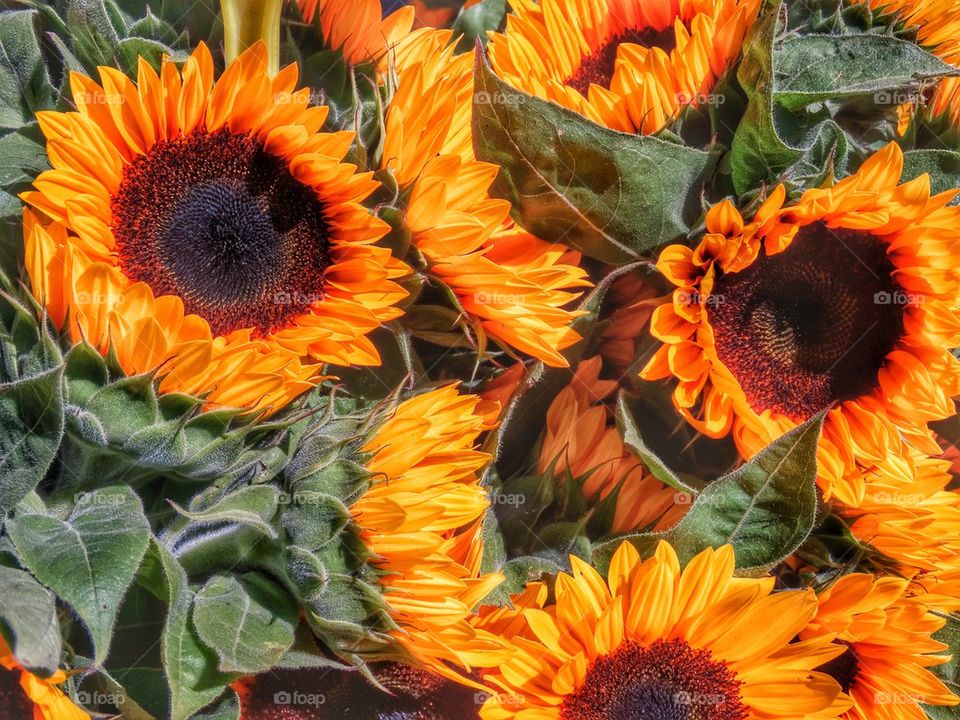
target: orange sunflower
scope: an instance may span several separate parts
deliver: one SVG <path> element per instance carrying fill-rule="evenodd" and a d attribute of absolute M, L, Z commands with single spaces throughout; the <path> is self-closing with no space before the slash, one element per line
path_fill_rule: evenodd
<path fill-rule="evenodd" d="M 390 47 L 410 32 L 414 24 L 415 8 L 408 4 L 383 19 L 380 0 L 296 0 L 302 15 L 308 23 L 318 22 L 325 43 L 328 47 L 341 51 L 348 62 L 355 64 L 370 62 L 378 63 L 383 60 Z"/>
<path fill-rule="evenodd" d="M 580 363 L 570 383 L 556 395 L 546 414 L 546 426 L 539 453 L 538 472 L 560 476 L 567 474 L 575 480 L 583 480 L 583 495 L 589 502 L 598 502 L 617 492 L 611 532 L 619 533 L 651 528 L 659 530 L 671 527 L 681 518 L 690 505 L 688 499 L 650 474 L 642 463 L 625 445 L 609 408 L 604 402 L 619 388 L 617 381 L 599 379 L 603 361 L 599 355 Z"/>
<path fill-rule="evenodd" d="M 0 637 L 0 716 L 14 720 L 90 720 L 90 715 L 72 702 L 58 686 L 67 680 L 67 675 L 59 669 L 48 678 L 41 678 L 24 669 L 16 660 L 4 640 Z"/>
<path fill-rule="evenodd" d="M 210 404 L 274 409 L 319 382 L 320 363 L 378 365 L 380 356 L 366 334 L 402 313 L 394 305 L 407 294 L 394 280 L 410 270 L 376 243 L 390 228 L 359 204 L 378 186 L 371 176 L 342 161 L 354 140 L 351 132 L 321 133 L 328 108 L 309 106 L 309 89 L 295 90 L 298 69 L 292 64 L 272 78 L 267 75 L 264 45 L 257 44 L 235 60 L 215 84 L 210 51 L 201 44 L 181 68 L 165 58 L 159 75 L 141 58 L 136 85 L 114 68 L 100 67 L 101 84 L 74 72 L 70 79 L 77 112 L 39 112 L 52 169 L 41 174 L 23 198 L 31 209 L 25 213 L 26 266 L 35 292 L 59 327 L 67 323 L 72 340 L 85 339 L 103 352 L 112 349 L 126 372 L 138 373 L 160 368 L 160 390 L 204 394 Z"/>
<path fill-rule="evenodd" d="M 459 680 L 447 663 L 459 668 L 486 667 L 502 660 L 503 643 L 488 632 L 474 628 L 468 622 L 474 607 L 503 580 L 501 574 L 480 574 L 483 545 L 481 533 L 483 517 L 490 503 L 486 489 L 480 484 L 478 473 L 492 458 L 474 447 L 480 434 L 494 427 L 500 407 L 475 396 L 459 394 L 455 386 L 447 386 L 403 401 L 362 449 L 372 455 L 365 465 L 373 475 L 373 486 L 351 507 L 363 539 L 383 573 L 381 582 L 392 619 L 401 627 L 392 633 L 417 661 L 434 672 Z"/>
<path fill-rule="evenodd" d="M 650 332 L 663 343 L 640 373 L 645 379 L 677 378 L 673 404 L 697 429 L 714 438 L 731 432 L 742 455 L 749 458 L 780 435 L 821 410 L 828 410 L 818 456 L 820 488 L 849 506 L 857 507 L 865 498 L 865 470 L 896 473 L 895 462 L 911 447 L 932 455 L 941 452 L 927 423 L 954 414 L 953 397 L 960 393 L 960 364 L 949 350 L 960 344 L 960 321 L 954 311 L 960 301 L 960 269 L 955 260 L 960 249 L 960 208 L 948 205 L 957 191 L 931 196 L 927 174 L 900 185 L 903 157 L 898 145 L 891 144 L 868 159 L 858 172 L 828 188 L 807 190 L 796 205 L 784 206 L 784 187 L 777 187 L 748 223 L 728 200 L 712 207 L 706 217 L 707 232 L 696 248 L 672 245 L 661 253 L 657 267 L 676 288 L 671 301 L 655 309 Z"/>
<path fill-rule="evenodd" d="M 908 580 L 892 577 L 877 578 L 867 574 L 845 575 L 820 595 L 816 617 L 800 633 L 800 639 L 808 641 L 821 637 L 834 637 L 836 646 L 844 649 L 843 653 L 818 669 L 836 679 L 853 701 L 852 707 L 841 716 L 844 720 L 925 720 L 927 716 L 921 705 L 956 706 L 960 701 L 928 668 L 949 661 L 949 656 L 937 655 L 948 648 L 930 636 L 945 625 L 946 619 L 933 614 L 922 604 L 906 595 Z"/>
<path fill-rule="evenodd" d="M 510 203 L 489 197 L 488 190 L 499 169 L 494 165 L 477 161 L 473 155 L 469 111 L 473 88 L 471 56 L 453 54 L 450 30 L 421 29 L 395 46 L 395 65 L 399 83 L 387 111 L 382 163 L 407 195 L 406 221 L 414 244 L 427 262 L 431 274 L 442 281 L 457 297 L 465 313 L 473 320 L 482 344 L 485 336 L 558 367 L 568 364 L 560 352 L 580 339 L 569 326 L 578 313 L 568 308 L 581 289 L 591 286 L 579 264 L 580 255 L 564 246 L 547 243 L 514 226 L 508 219 Z"/>
<path fill-rule="evenodd" d="M 498 75 L 513 86 L 566 107 L 602 125 L 626 132 L 654 133 L 663 128 L 684 106 L 706 103 L 718 79 L 739 55 L 743 37 L 757 15 L 759 0 L 541 0 L 519 0 L 513 3 L 504 34 L 494 33 L 488 46 L 491 62 Z"/>
<path fill-rule="evenodd" d="M 817 601 L 813 591 L 772 592 L 773 579 L 734 579 L 734 554 L 731 545 L 700 553 L 681 571 L 675 551 L 666 543 L 660 544 L 654 557 L 642 562 L 634 546 L 624 542 L 613 557 L 606 581 L 592 567 L 572 556 L 573 574 L 559 573 L 552 594 L 544 584 L 535 583 L 513 599 L 514 609 L 482 609 L 478 624 L 513 640 L 511 659 L 483 676 L 495 691 L 480 710 L 483 720 L 522 718 L 577 720 L 629 717 L 657 718 L 694 717 L 704 720 L 731 720 L 784 718 L 814 720 L 834 718 L 850 705 L 836 681 L 816 669 L 844 652 L 827 636 L 796 643 L 793 639 L 817 613 Z"/>

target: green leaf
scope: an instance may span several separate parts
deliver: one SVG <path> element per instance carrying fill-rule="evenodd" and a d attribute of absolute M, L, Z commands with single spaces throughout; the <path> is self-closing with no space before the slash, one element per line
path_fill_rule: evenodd
<path fill-rule="evenodd" d="M 51 83 L 40 50 L 35 24 L 37 13 L 32 10 L 4 11 L 0 16 L 0 128 L 15 129 L 32 122 L 37 111 L 54 107 L 56 100 L 56 93 Z"/>
<path fill-rule="evenodd" d="M 621 391 L 618 397 L 616 411 L 616 419 L 625 445 L 639 457 L 650 472 L 663 483 L 681 492 L 694 496 L 699 492 L 686 483 L 655 454 L 644 441 L 629 404 L 628 397 L 625 392 Z"/>
<path fill-rule="evenodd" d="M 279 535 L 270 522 L 278 512 L 280 496 L 279 491 L 272 485 L 243 486 L 238 490 L 227 495 L 207 508 L 194 511 L 177 508 L 178 512 L 194 522 L 211 523 L 234 523 L 255 528 L 272 539 L 276 539 Z"/>
<path fill-rule="evenodd" d="M 223 692 L 225 688 L 237 676 L 220 673 L 216 654 L 202 643 L 190 621 L 190 611 L 193 599 L 185 571 L 165 547 L 158 542 L 153 541 L 148 556 L 150 562 L 158 564 L 164 579 L 164 590 L 169 607 L 164 627 L 161 645 L 163 663 L 171 693 L 170 720 L 186 720 L 215 701 Z"/>
<path fill-rule="evenodd" d="M 507 5 L 506 0 L 481 0 L 475 4 L 462 10 L 453 25 L 454 34 L 461 36 L 458 46 L 458 51 L 465 52 L 470 50 L 478 39 L 481 43 L 486 44 L 489 31 L 496 30 L 500 27 L 504 20 Z"/>
<path fill-rule="evenodd" d="M 925 173 L 929 175 L 931 184 L 931 193 L 935 194 L 960 187 L 960 152 L 952 150 L 912 150 L 904 153 L 904 164 L 902 178 L 902 183 L 911 180 Z"/>
<path fill-rule="evenodd" d="M 64 424 L 62 366 L 36 376 L 0 386 L 0 479 L 0 517 L 37 486 L 44 477 L 55 456 L 63 436 Z"/>
<path fill-rule="evenodd" d="M 53 595 L 43 587 L 27 573 L 17 569 L 0 566 L 0 629 L 7 644 L 20 664 L 32 672 L 45 677 L 57 670 L 61 653 L 61 639 Z"/>
<path fill-rule="evenodd" d="M 897 93 L 889 92 L 900 88 L 915 87 L 924 80 L 960 74 L 958 70 L 913 43 L 886 35 L 851 35 L 805 35 L 792 37 L 784 41 L 775 56 L 774 95 L 776 102 L 789 109 L 797 109 L 822 100 L 874 94 L 877 104 L 896 103 Z"/>
<path fill-rule="evenodd" d="M 30 181 L 38 174 L 48 167 L 46 152 L 43 146 L 18 133 L 10 133 L 0 139 L 0 188 L 9 189 Z"/>
<path fill-rule="evenodd" d="M 744 41 L 744 56 L 736 75 L 748 98 L 748 105 L 734 136 L 729 157 L 733 182 L 737 194 L 744 195 L 765 182 L 777 180 L 779 174 L 804 157 L 813 148 L 831 148 L 831 159 L 838 175 L 844 168 L 847 146 L 842 130 L 826 113 L 793 113 L 774 101 L 774 45 L 782 4 L 769 1 Z"/>
<path fill-rule="evenodd" d="M 604 128 L 569 110 L 516 90 L 495 76 L 478 49 L 473 110 L 474 149 L 478 158 L 501 166 L 492 193 L 511 200 L 517 223 L 545 240 L 568 244 L 601 261 L 621 263 L 640 258 L 661 244 L 685 235 L 701 213 L 700 195 L 705 179 L 715 165 L 715 155 L 651 136 L 631 135 Z"/>
<path fill-rule="evenodd" d="M 948 649 L 943 653 L 951 655 L 951 659 L 945 663 L 931 667 L 930 670 L 940 678 L 952 693 L 960 693 L 960 616 L 954 614 L 946 615 L 942 615 L 946 621 L 943 627 L 932 635 L 934 639 L 947 645 Z M 945 715 L 942 717 L 957 717 L 957 715 Z"/>
<path fill-rule="evenodd" d="M 39 514 L 18 515 L 7 522 L 7 529 L 27 569 L 55 594 L 72 607 L 87 627 L 95 647 L 95 664 L 101 664 L 107 654 L 118 608 L 137 571 L 148 544 L 150 529 L 138 496 L 128 487 L 113 486 L 78 495 L 76 505 L 66 520 Z"/>
<path fill-rule="evenodd" d="M 212 705 L 193 715 L 190 720 L 241 720 L 241 705 L 239 697 L 236 691 L 229 687 L 225 694 Z"/>
<path fill-rule="evenodd" d="M 643 533 L 617 537 L 595 546 L 592 560 L 601 572 L 606 572 L 610 558 L 624 540 L 633 543 L 642 554 L 649 554 L 661 539 L 674 546 L 682 565 L 707 548 L 733 544 L 737 569 L 755 572 L 764 571 L 787 557 L 801 545 L 815 526 L 818 504 L 816 481 L 817 465 L 816 454 L 824 413 L 820 413 L 776 440 L 739 468 L 707 485 L 696 499 L 688 512 L 676 526 L 662 533 Z"/>
<path fill-rule="evenodd" d="M 198 591 L 194 600 L 193 621 L 200 638 L 218 654 L 221 671 L 251 674 L 271 669 L 294 643 L 298 614 L 297 605 L 289 595 L 266 576 L 256 573 L 249 573 L 239 577 L 227 575 L 214 576 Z"/>
<path fill-rule="evenodd" d="M 668 538 L 684 564 L 705 548 L 732 544 L 736 552 L 737 568 L 765 568 L 779 562 L 800 546 L 813 528 L 817 510 L 816 474 L 817 470 L 816 452 L 824 415 L 820 413 L 767 446 L 751 460 L 733 472 L 707 485 L 680 523 L 667 533 Z"/>

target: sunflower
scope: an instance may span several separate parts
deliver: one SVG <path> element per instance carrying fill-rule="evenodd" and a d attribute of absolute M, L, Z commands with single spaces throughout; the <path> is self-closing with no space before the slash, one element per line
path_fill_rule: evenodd
<path fill-rule="evenodd" d="M 931 638 L 932 634 L 944 626 L 946 619 L 929 612 L 924 605 L 907 596 L 908 580 L 888 576 L 879 578 L 867 574 L 850 574 L 843 577 L 820 595 L 816 616 L 800 633 L 800 639 L 808 641 L 821 637 L 834 637 L 836 646 L 845 651 L 819 669 L 836 679 L 853 701 L 853 706 L 841 716 L 846 720 L 923 720 L 927 717 L 920 705 L 956 706 L 960 701 L 928 668 L 949 660 L 949 656 L 936 655 L 949 647 Z"/>
<path fill-rule="evenodd" d="M 757 15 L 758 0 L 565 0 L 521 0 L 513 3 L 504 34 L 494 33 L 488 46 L 491 63 L 498 75 L 515 87 L 578 112 L 598 124 L 626 132 L 654 133 L 663 128 L 684 106 L 705 103 L 721 75 L 740 53 L 743 37 Z"/>
<path fill-rule="evenodd" d="M 34 675 L 19 664 L 4 640 L 0 637 L 0 708 L 2 717 L 14 720 L 26 720 L 31 717 L 35 720 L 90 720 L 90 715 L 72 702 L 58 686 L 67 680 L 67 675 L 59 669 L 49 677 L 43 678 Z"/>
<path fill-rule="evenodd" d="M 851 521 L 851 530 L 858 539 L 871 545 L 898 563 L 904 575 L 922 571 L 934 571 L 951 564 L 960 552 L 960 495 L 947 488 L 952 480 L 948 462 L 913 452 L 904 458 L 892 457 L 882 471 L 875 469 L 869 473 L 863 500 L 857 507 L 838 506 L 838 513 Z"/>
<path fill-rule="evenodd" d="M 658 530 L 670 527 L 677 522 L 689 506 L 684 495 L 665 485 L 648 472 L 640 460 L 626 447 L 614 422 L 613 414 L 604 402 L 618 387 L 617 381 L 599 379 L 603 361 L 599 355 L 580 363 L 570 383 L 556 395 L 546 414 L 546 427 L 539 454 L 538 471 L 559 477 L 565 474 L 584 483 L 582 488 L 585 499 L 593 503 L 604 500 L 613 492 L 617 492 L 611 532 L 618 533 L 643 529 L 653 526 Z"/>
<path fill-rule="evenodd" d="M 302 15 L 308 23 L 318 22 L 326 46 L 341 51 L 350 64 L 360 64 L 368 62 L 378 63 L 383 60 L 390 47 L 410 32 L 414 24 L 415 8 L 410 5 L 401 8 L 382 19 L 382 6 L 380 0 L 296 0 Z"/>
<path fill-rule="evenodd" d="M 580 255 L 561 245 L 547 243 L 513 225 L 508 219 L 510 203 L 490 197 L 488 191 L 499 167 L 475 160 L 471 142 L 470 114 L 473 80 L 469 55 L 453 55 L 450 30 L 421 29 L 398 44 L 394 53 L 398 85 L 387 111 L 382 163 L 407 195 L 406 220 L 414 244 L 427 263 L 431 274 L 443 282 L 456 296 L 464 312 L 474 321 L 482 341 L 485 336 L 558 367 L 568 364 L 560 352 L 580 339 L 569 326 L 578 313 L 567 308 L 583 288 L 591 286 L 579 264 Z"/>
<path fill-rule="evenodd" d="M 867 159 L 858 172 L 829 188 L 806 190 L 797 204 L 784 207 L 784 187 L 776 188 L 748 224 L 728 200 L 712 207 L 706 217 L 707 232 L 696 248 L 673 245 L 661 252 L 657 267 L 676 288 L 671 301 L 656 308 L 650 332 L 663 343 L 640 373 L 645 379 L 677 378 L 673 404 L 697 429 L 714 438 L 731 432 L 743 457 L 750 457 L 779 436 L 821 410 L 828 410 L 818 457 L 820 488 L 849 506 L 858 507 L 866 494 L 864 471 L 871 467 L 887 468 L 912 447 L 924 453 L 940 454 L 928 422 L 954 414 L 953 397 L 960 393 L 960 365 L 949 351 L 960 342 L 960 321 L 953 311 L 960 300 L 960 271 L 955 260 L 960 244 L 960 208 L 948 205 L 956 190 L 932 196 L 927 174 L 898 186 L 904 156 L 897 145 L 891 144 Z"/>
<path fill-rule="evenodd" d="M 309 89 L 295 90 L 298 69 L 292 64 L 272 78 L 266 74 L 264 45 L 258 43 L 235 60 L 214 85 L 212 56 L 201 44 L 181 68 L 165 58 L 159 75 L 141 58 L 136 85 L 114 68 L 100 68 L 101 84 L 75 72 L 70 79 L 76 111 L 38 113 L 52 167 L 22 196 L 31 209 L 25 213 L 26 266 L 35 292 L 57 325 L 68 324 L 71 337 L 114 352 L 125 372 L 138 373 L 160 368 L 160 390 L 204 394 L 209 403 L 254 408 L 276 407 L 319 382 L 319 363 L 377 365 L 380 357 L 366 334 L 402 313 L 393 305 L 407 294 L 394 280 L 410 269 L 374 243 L 390 229 L 359 203 L 378 186 L 371 176 L 342 161 L 354 139 L 350 132 L 322 133 L 327 107 L 309 105 Z"/>
<path fill-rule="evenodd" d="M 832 644 L 829 635 L 798 643 L 791 640 L 816 615 L 817 601 L 812 590 L 771 593 L 774 579 L 734 579 L 734 553 L 731 546 L 701 552 L 682 572 L 676 554 L 666 542 L 660 544 L 654 557 L 642 562 L 634 546 L 624 542 L 613 556 L 606 582 L 592 567 L 572 556 L 572 574 L 558 574 L 550 604 L 546 586 L 536 583 L 512 600 L 515 608 L 483 611 L 478 623 L 514 639 L 511 659 L 483 676 L 496 690 L 481 710 L 483 720 L 517 717 L 589 720 L 614 717 L 694 717 L 710 720 L 754 718 L 785 718 L 814 720 L 832 718 L 847 707 L 837 682 L 815 668 L 840 655 L 844 648 Z"/>
<path fill-rule="evenodd" d="M 960 609 L 960 494 L 948 488 L 952 481 L 950 461 L 930 457 L 914 451 L 902 458 L 894 456 L 881 468 L 872 468 L 867 474 L 866 491 L 859 507 L 836 506 L 835 511 L 848 522 L 850 531 L 860 542 L 868 544 L 892 561 L 896 573 L 910 580 L 910 592 L 922 598 L 923 602 L 933 609 L 946 612 Z"/>
<path fill-rule="evenodd" d="M 500 574 L 480 574 L 482 551 L 482 521 L 490 502 L 485 488 L 480 485 L 478 473 L 492 458 L 474 447 L 480 434 L 495 427 L 499 406 L 471 395 L 460 395 L 452 385 L 405 400 L 362 448 L 371 455 L 365 466 L 373 474 L 373 484 L 352 507 L 364 543 L 372 552 L 383 575 L 381 582 L 391 616 L 400 628 L 392 633 L 417 662 L 434 672 L 459 680 L 446 663 L 462 668 L 484 667 L 501 660 L 503 644 L 490 633 L 472 628 L 468 621 L 475 606 L 504 579 Z"/>

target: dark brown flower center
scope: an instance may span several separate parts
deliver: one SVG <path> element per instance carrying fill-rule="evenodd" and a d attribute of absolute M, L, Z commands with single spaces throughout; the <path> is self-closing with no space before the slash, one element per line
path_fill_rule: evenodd
<path fill-rule="evenodd" d="M 385 663 L 373 665 L 374 675 L 387 692 L 375 687 L 359 673 L 328 669 L 280 670 L 257 676 L 245 702 L 241 720 L 343 720 L 348 718 L 359 720 L 470 720 L 477 717 L 482 701 L 473 690 L 422 670 L 399 664 Z"/>
<path fill-rule="evenodd" d="M 252 328 L 261 335 L 283 326 L 324 296 L 324 269 L 329 266 L 328 230 L 323 206 L 312 190 L 294 179 L 284 161 L 266 152 L 256 139 L 222 130 L 212 133 L 197 131 L 188 136 L 162 141 L 125 169 L 120 188 L 112 202 L 113 226 L 122 270 L 129 279 L 148 283 L 156 295 L 178 295 L 188 311 L 207 319 L 216 335 L 242 328 Z"/>
<path fill-rule="evenodd" d="M 714 660 L 708 651 L 694 649 L 683 640 L 658 640 L 646 647 L 631 642 L 620 647 L 616 652 L 596 659 L 590 667 L 583 686 L 567 697 L 561 707 L 561 717 L 565 720 L 742 720 L 748 716 L 740 697 L 740 682 L 726 664 Z"/>
<path fill-rule="evenodd" d="M 0 666 L 0 720 L 28 720 L 33 717 L 33 704 L 27 696 L 19 683 L 20 677 L 20 671 L 10 671 Z"/>
<path fill-rule="evenodd" d="M 875 388 L 880 367 L 903 334 L 903 312 L 909 298 L 892 276 L 893 268 L 883 239 L 865 232 L 829 228 L 818 222 L 802 227 L 787 250 L 770 257 L 763 251 L 749 268 L 717 278 L 712 296 L 706 299 L 708 317 L 714 332 L 717 355 L 739 382 L 752 408 L 759 413 L 768 409 L 800 421 L 831 405 L 863 395 Z"/>
<path fill-rule="evenodd" d="M 846 647 L 845 652 L 827 663 L 816 668 L 817 671 L 824 673 L 835 679 L 845 693 L 849 691 L 856 680 L 859 673 L 859 662 L 852 643 L 844 641 L 836 641 Z"/>
<path fill-rule="evenodd" d="M 573 88 L 585 96 L 591 84 L 596 84 L 608 89 L 614 73 L 618 47 L 624 43 L 630 43 L 649 48 L 656 47 L 668 52 L 675 48 L 675 35 L 673 24 L 661 31 L 650 28 L 631 30 L 609 38 L 598 48 L 582 57 L 580 64 L 571 76 L 564 81 L 566 85 Z"/>

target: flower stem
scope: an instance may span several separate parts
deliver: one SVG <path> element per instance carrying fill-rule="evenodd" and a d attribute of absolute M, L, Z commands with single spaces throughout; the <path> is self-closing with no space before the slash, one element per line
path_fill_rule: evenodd
<path fill-rule="evenodd" d="M 224 29 L 225 60 L 228 64 L 243 51 L 260 40 L 264 41 L 268 54 L 268 72 L 272 75 L 279 71 L 280 22 L 283 0 L 220 0 Z"/>

